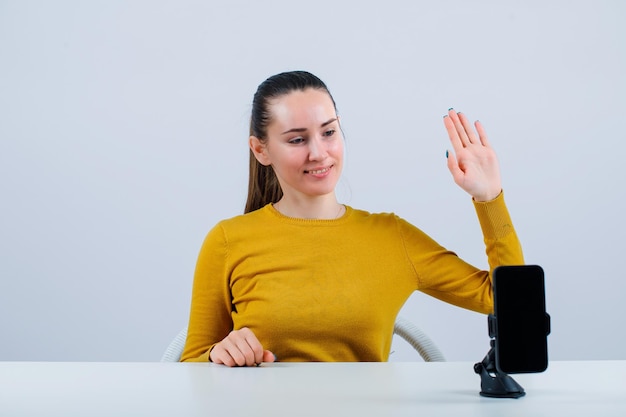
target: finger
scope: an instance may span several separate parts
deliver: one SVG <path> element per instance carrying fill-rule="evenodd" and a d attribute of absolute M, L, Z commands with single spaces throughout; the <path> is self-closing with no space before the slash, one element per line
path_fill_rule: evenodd
<path fill-rule="evenodd" d="M 230 366 L 244 366 L 246 363 L 246 357 L 242 352 L 236 340 L 232 340 L 232 338 L 226 337 L 218 346 L 221 348 L 222 352 L 217 352 L 220 353 L 219 358 L 226 364 Z"/>
<path fill-rule="evenodd" d="M 221 349 L 220 351 L 219 344 L 218 343 L 211 351 L 209 355 L 209 361 L 218 364 L 224 364 L 228 366 L 232 366 L 225 363 L 224 358 L 222 358 Z"/>
<path fill-rule="evenodd" d="M 263 362 L 267 362 L 270 363 L 278 361 L 276 355 L 272 352 L 268 350 L 265 350 L 263 354 Z"/>
<path fill-rule="evenodd" d="M 458 132 L 450 116 L 451 115 L 446 115 L 443 119 L 445 127 L 449 137 L 451 143 L 453 147 L 456 152 L 463 148 L 463 144 L 458 134 Z"/>
<path fill-rule="evenodd" d="M 232 341 L 234 344 L 233 357 L 239 366 L 252 366 L 262 362 L 263 354 L 263 348 L 252 332 L 247 329 L 243 329 L 232 336 Z"/>
<path fill-rule="evenodd" d="M 448 110 L 448 115 L 452 121 L 455 129 L 456 129 L 458 137 L 461 142 L 463 147 L 467 147 L 470 143 L 467 133 L 460 119 L 459 114 L 452 108 Z"/>
<path fill-rule="evenodd" d="M 237 366 L 237 364 L 228 351 L 224 347 L 227 342 L 222 341 L 213 348 L 210 354 L 210 358 L 211 362 L 218 364 L 222 364 L 231 367 Z"/>
<path fill-rule="evenodd" d="M 242 328 L 241 332 L 247 345 L 247 348 L 252 355 L 245 355 L 248 360 L 246 364 L 250 366 L 252 365 L 261 363 L 263 360 L 264 350 L 262 345 L 254 333 L 250 329 L 246 328 Z"/>
<path fill-rule="evenodd" d="M 475 144 L 479 143 L 479 139 L 477 138 L 471 123 L 467 117 L 464 113 L 458 112 L 457 114 L 458 116 L 464 131 L 470 143 Z"/>
<path fill-rule="evenodd" d="M 480 141 L 483 145 L 487 147 L 491 147 L 485 130 L 481 122 L 477 120 L 474 124 L 479 136 Z"/>
<path fill-rule="evenodd" d="M 451 153 L 447 153 L 447 165 L 449 170 L 452 175 L 455 182 L 455 183 L 459 184 L 462 182 L 463 172 L 458 165 L 455 155 Z"/>

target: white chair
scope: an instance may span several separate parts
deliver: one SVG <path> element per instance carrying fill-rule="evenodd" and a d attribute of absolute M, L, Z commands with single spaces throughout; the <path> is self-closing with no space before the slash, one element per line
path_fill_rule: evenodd
<path fill-rule="evenodd" d="M 431 339 L 416 325 L 410 321 L 400 316 L 397 316 L 394 328 L 394 334 L 398 335 L 412 346 L 426 362 L 444 362 L 445 358 L 443 354 Z"/>
<path fill-rule="evenodd" d="M 187 336 L 187 327 L 183 328 L 170 343 L 164 353 L 161 359 L 161 362 L 179 362 L 183 351 Z"/>
<path fill-rule="evenodd" d="M 402 338 L 410 344 L 420 355 L 424 361 L 431 362 L 441 362 L 445 361 L 443 354 L 429 337 L 414 324 L 408 320 L 399 316 L 396 320 L 394 328 L 394 333 Z M 161 362 L 178 362 L 181 357 L 186 340 L 187 334 L 187 326 L 178 333 L 178 335 L 170 342 L 161 359 Z"/>

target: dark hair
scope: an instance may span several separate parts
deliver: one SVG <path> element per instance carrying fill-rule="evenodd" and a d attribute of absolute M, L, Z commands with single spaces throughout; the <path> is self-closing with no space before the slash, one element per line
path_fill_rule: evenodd
<path fill-rule="evenodd" d="M 289 71 L 272 76 L 259 85 L 253 99 L 250 124 L 250 136 L 254 136 L 264 143 L 267 139 L 267 128 L 271 120 L 271 114 L 269 110 L 269 101 L 294 91 L 303 91 L 307 89 L 315 89 L 325 91 L 330 96 L 336 111 L 336 105 L 333 98 L 324 82 L 316 76 L 306 71 Z M 269 203 L 274 203 L 279 201 L 283 194 L 282 190 L 272 167 L 261 165 L 250 149 L 248 196 L 244 212 L 244 214 L 258 209 Z"/>

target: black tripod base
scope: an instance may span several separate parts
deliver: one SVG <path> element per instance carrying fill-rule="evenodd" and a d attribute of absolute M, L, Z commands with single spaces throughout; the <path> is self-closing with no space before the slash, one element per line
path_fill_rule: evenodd
<path fill-rule="evenodd" d="M 493 340 L 492 341 L 490 350 L 482 362 L 474 364 L 474 370 L 481 378 L 481 388 L 480 395 L 485 397 L 498 398 L 519 398 L 525 395 L 524 389 L 512 378 L 508 374 L 498 371 L 495 364 L 495 350 Z"/>
<path fill-rule="evenodd" d="M 481 363 L 477 363 L 474 367 L 475 372 L 481 376 L 481 388 L 480 395 L 485 397 L 498 398 L 519 398 L 525 395 L 524 389 L 512 378 L 507 374 L 503 374 L 498 372 L 492 373 L 487 372 Z"/>

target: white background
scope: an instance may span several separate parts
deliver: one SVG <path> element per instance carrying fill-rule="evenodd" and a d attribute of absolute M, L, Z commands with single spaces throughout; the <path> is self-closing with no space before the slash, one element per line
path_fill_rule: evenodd
<path fill-rule="evenodd" d="M 204 235 L 218 220 L 242 213 L 247 187 L 247 132 L 251 98 L 258 84 L 273 73 L 296 69 L 310 70 L 326 81 L 337 102 L 347 140 L 346 168 L 338 190 L 341 202 L 370 211 L 394 211 L 476 266 L 487 268 L 482 238 L 470 198 L 452 182 L 444 156 L 449 144 L 441 118 L 451 106 L 483 122 L 501 162 L 506 200 L 523 244 L 527 263 L 542 265 L 546 274 L 547 308 L 553 319 L 549 345 L 551 359 L 625 359 L 624 182 L 626 95 L 626 3 L 619 1 L 309 1 L 0 1 L 0 360 L 157 361 L 172 337 L 187 323 L 193 270 Z M 488 349 L 486 318 L 416 293 L 401 312 L 429 333 L 450 360 L 481 360 Z M 416 355 L 396 340 L 392 360 L 414 360 Z"/>

